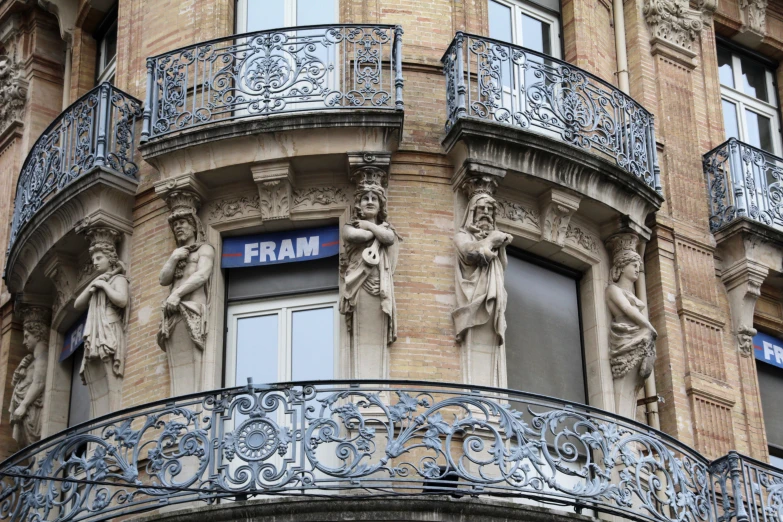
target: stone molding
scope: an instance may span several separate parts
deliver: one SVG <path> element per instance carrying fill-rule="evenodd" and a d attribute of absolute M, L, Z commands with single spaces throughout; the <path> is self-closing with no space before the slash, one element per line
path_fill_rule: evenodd
<path fill-rule="evenodd" d="M 29 84 L 24 78 L 24 69 L 23 65 L 10 56 L 0 56 L 0 131 L 3 131 L 12 124 L 23 120 Z"/>

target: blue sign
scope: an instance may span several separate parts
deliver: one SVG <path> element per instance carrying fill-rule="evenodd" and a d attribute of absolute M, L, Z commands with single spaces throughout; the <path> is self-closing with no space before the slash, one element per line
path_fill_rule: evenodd
<path fill-rule="evenodd" d="M 753 337 L 754 351 L 755 359 L 778 367 L 783 368 L 783 340 L 763 333 L 758 333 Z"/>
<path fill-rule="evenodd" d="M 319 228 L 295 230 L 275 233 L 224 238 L 221 267 L 228 268 L 247 267 L 305 261 L 334 256 L 339 253 L 339 230 L 337 226 Z"/>
<path fill-rule="evenodd" d="M 84 331 L 87 315 L 86 313 L 78 319 L 65 334 L 62 349 L 59 359 L 60 363 L 71 356 L 84 342 Z"/>

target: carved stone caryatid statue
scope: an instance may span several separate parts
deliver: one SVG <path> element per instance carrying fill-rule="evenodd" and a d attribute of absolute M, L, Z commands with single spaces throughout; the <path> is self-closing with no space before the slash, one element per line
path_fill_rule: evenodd
<path fill-rule="evenodd" d="M 91 399 L 91 415 L 95 417 L 120 409 L 126 350 L 125 329 L 127 322 L 127 312 L 129 300 L 129 281 L 125 274 L 125 267 L 118 257 L 115 245 L 121 237 L 121 233 L 108 227 L 95 227 L 88 230 L 86 234 L 90 241 L 89 255 L 97 275 L 74 301 L 74 308 L 88 310 L 84 331 L 84 355 L 80 372 L 82 380 L 89 388 Z"/>
<path fill-rule="evenodd" d="M 345 317 L 347 328 L 350 334 L 352 369 L 355 378 L 386 378 L 388 371 L 388 345 L 396 341 L 396 311 L 393 275 L 396 268 L 400 239 L 391 224 L 387 222 L 387 201 L 386 196 L 387 174 L 381 169 L 370 165 L 357 169 L 352 177 L 356 185 L 351 223 L 343 225 L 344 256 L 341 260 L 341 273 L 344 283 L 343 293 L 340 300 L 340 311 Z"/>
<path fill-rule="evenodd" d="M 11 398 L 9 412 L 13 438 L 19 443 L 20 447 L 24 447 L 39 440 L 41 435 L 41 412 L 43 405 L 43 395 L 47 369 L 50 317 L 49 311 L 43 307 L 33 306 L 27 306 L 22 310 L 23 318 L 23 344 L 29 354 L 24 357 L 15 371 L 12 378 L 13 391 Z"/>
<path fill-rule="evenodd" d="M 168 220 L 174 234 L 178 248 L 174 250 L 160 272 L 159 281 L 162 286 L 171 286 L 170 294 L 163 304 L 163 316 L 157 338 L 158 345 L 167 353 L 171 380 L 172 393 L 176 396 L 200 390 L 203 353 L 206 344 L 209 295 L 209 286 L 214 264 L 215 252 L 213 247 L 206 242 L 203 226 L 196 212 L 201 199 L 192 191 L 173 191 L 167 195 L 166 200 L 171 211 Z"/>
<path fill-rule="evenodd" d="M 461 186 L 469 199 L 461 226 L 454 239 L 457 253 L 456 282 L 456 307 L 452 314 L 456 330 L 456 336 L 463 348 L 463 372 L 465 381 L 470 384 L 497 386 L 505 384 L 505 367 L 503 350 L 506 325 L 505 315 L 507 295 L 504 285 L 504 277 L 507 264 L 505 247 L 512 241 L 512 236 L 496 229 L 495 221 L 497 204 L 493 197 L 496 181 L 488 176 L 468 178 Z"/>
<path fill-rule="evenodd" d="M 638 239 L 636 235 L 631 233 L 623 233 L 611 237 L 607 242 L 607 248 L 612 253 L 613 265 L 610 271 L 611 282 L 606 290 L 606 300 L 612 316 L 609 337 L 610 364 L 614 379 L 616 408 L 618 414 L 631 418 L 635 417 L 637 394 L 652 371 L 656 355 L 655 344 L 657 333 L 645 314 L 645 305 L 636 295 L 634 287 L 642 267 L 642 260 L 636 249 Z"/>

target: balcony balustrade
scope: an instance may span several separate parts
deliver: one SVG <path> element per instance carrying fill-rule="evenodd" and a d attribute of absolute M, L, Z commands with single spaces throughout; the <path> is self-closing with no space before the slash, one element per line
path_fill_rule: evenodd
<path fill-rule="evenodd" d="M 442 59 L 447 87 L 447 131 L 461 118 L 469 117 L 507 125 L 549 137 L 607 158 L 660 193 L 660 175 L 658 169 L 653 116 L 639 104 L 614 86 L 573 65 L 532 50 L 484 37 L 458 32 Z"/>
<path fill-rule="evenodd" d="M 330 25 L 298 27 L 241 34 L 199 43 L 147 59 L 147 105 L 145 109 L 142 141 L 152 140 L 172 133 L 211 123 L 300 111 L 340 109 L 403 109 L 401 56 L 403 31 L 400 26 L 378 25 Z"/>
<path fill-rule="evenodd" d="M 689 447 L 644 425 L 587 406 L 516 391 L 410 381 L 323 381 L 233 388 L 170 399 L 121 411 L 84 423 L 21 450 L 0 465 L 0 520 L 103 520 L 187 502 L 287 494 L 339 495 L 360 492 L 364 496 L 447 494 L 463 496 L 495 495 L 576 506 L 644 522 L 746 522 L 748 513 L 756 513 L 760 521 L 781 520 L 783 475 L 766 465 L 730 454 L 712 464 Z"/>
<path fill-rule="evenodd" d="M 136 122 L 142 115 L 142 102 L 107 83 L 103 83 L 87 93 L 60 114 L 40 136 L 25 159 L 18 181 L 8 251 L 11 251 L 21 231 L 54 197 L 93 169 L 102 168 L 135 180 L 138 172 L 138 166 L 134 161 L 136 129 Z"/>
<path fill-rule="evenodd" d="M 783 231 L 783 159 L 733 138 L 731 138 L 703 156 L 704 173 L 706 178 L 710 215 L 710 229 L 715 231 L 739 217 L 746 217 L 773 227 Z"/>

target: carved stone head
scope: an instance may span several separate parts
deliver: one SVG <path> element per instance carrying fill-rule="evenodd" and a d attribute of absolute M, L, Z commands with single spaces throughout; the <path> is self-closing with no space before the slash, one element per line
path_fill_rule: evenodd
<path fill-rule="evenodd" d="M 22 312 L 23 317 L 24 345 L 31 353 L 39 342 L 48 343 L 49 337 L 50 313 L 48 309 L 38 306 L 25 306 Z"/>
<path fill-rule="evenodd" d="M 618 282 L 624 273 L 633 281 L 637 280 L 639 271 L 642 269 L 642 261 L 641 256 L 637 253 L 636 248 L 638 241 L 636 234 L 630 233 L 625 233 L 621 234 L 617 234 L 608 239 L 606 245 L 612 255 L 613 264 L 610 270 L 610 278 L 614 283 Z M 635 264 L 634 272 L 629 268 L 632 264 Z"/>
<path fill-rule="evenodd" d="M 352 178 L 356 185 L 356 189 L 354 195 L 354 215 L 356 219 L 364 219 L 381 223 L 386 222 L 388 217 L 386 192 L 387 178 L 386 172 L 376 167 L 370 166 L 357 169 Z"/>
<path fill-rule="evenodd" d="M 168 220 L 173 232 L 178 245 L 185 245 L 191 237 L 196 243 L 201 243 L 205 242 L 205 235 L 203 225 L 197 215 L 197 210 L 200 203 L 200 198 L 195 193 L 188 191 L 173 191 L 165 198 L 171 210 Z"/>
<path fill-rule="evenodd" d="M 115 246 L 120 237 L 120 233 L 113 229 L 105 227 L 96 227 L 89 230 L 87 233 L 90 243 L 89 253 L 95 270 L 99 273 L 104 273 L 112 271 L 123 270 Z"/>

